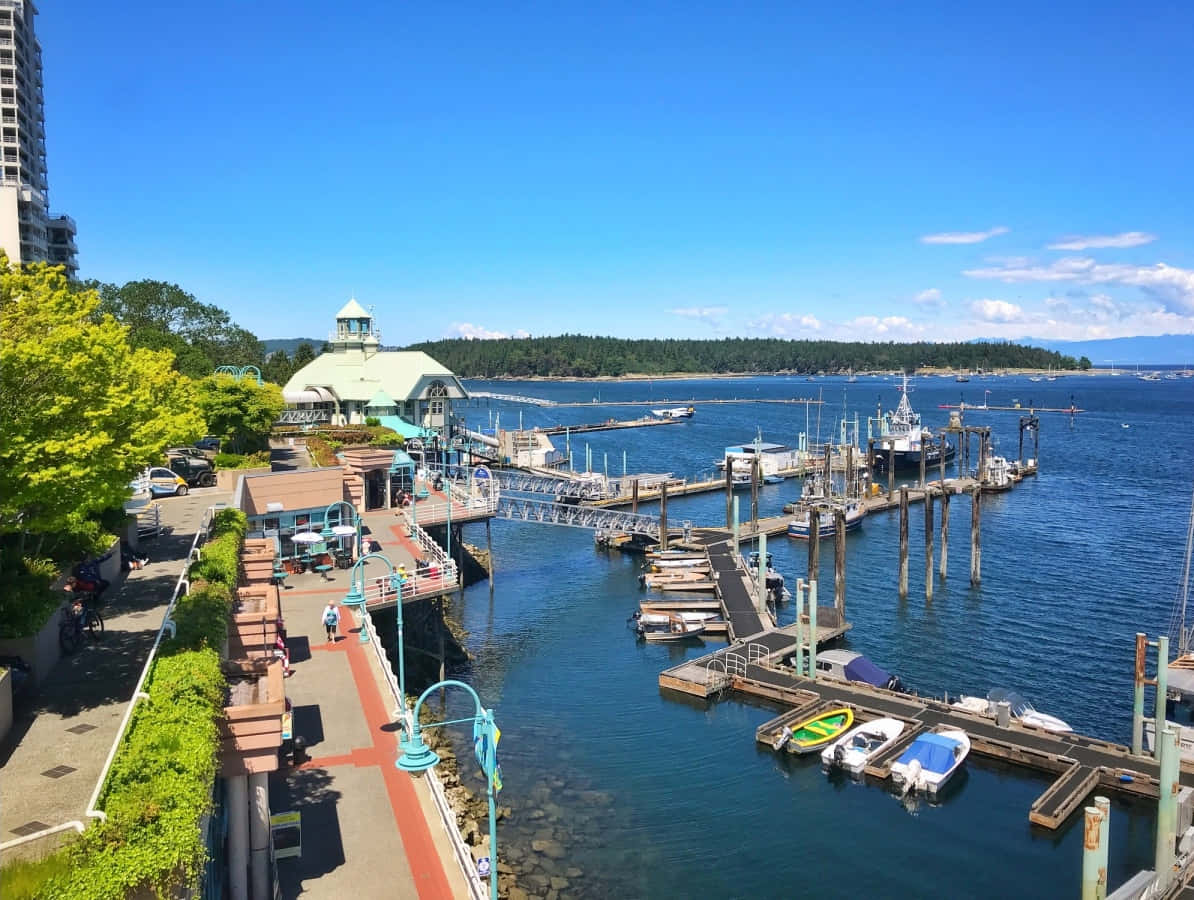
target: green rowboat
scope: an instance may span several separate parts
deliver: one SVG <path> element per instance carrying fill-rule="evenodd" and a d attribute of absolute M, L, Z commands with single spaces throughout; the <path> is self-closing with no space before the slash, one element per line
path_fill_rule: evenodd
<path fill-rule="evenodd" d="M 786 740 L 781 740 L 777 749 L 785 746 L 789 753 L 804 754 L 816 751 L 840 736 L 852 726 L 854 715 L 851 708 L 838 708 L 821 712 L 800 722 L 789 730 L 785 729 Z"/>

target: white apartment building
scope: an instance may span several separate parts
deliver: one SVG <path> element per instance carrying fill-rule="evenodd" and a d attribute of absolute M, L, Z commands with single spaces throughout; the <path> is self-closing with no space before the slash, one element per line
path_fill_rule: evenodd
<path fill-rule="evenodd" d="M 48 197 L 41 48 L 34 34 L 33 20 L 38 10 L 30 0 L 0 0 L 0 246 L 13 263 L 44 261 L 65 266 L 68 276 L 74 277 L 77 269 L 74 220 L 67 216 L 50 214 L 48 206 Z"/>

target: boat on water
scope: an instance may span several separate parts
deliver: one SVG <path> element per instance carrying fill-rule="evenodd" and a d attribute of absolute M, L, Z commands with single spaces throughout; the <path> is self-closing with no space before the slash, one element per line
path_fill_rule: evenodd
<path fill-rule="evenodd" d="M 773 567 L 772 554 L 768 551 L 765 566 L 765 581 L 768 597 L 772 603 L 782 603 L 790 599 L 791 595 L 786 586 L 784 576 Z M 744 562 L 749 573 L 757 573 L 759 564 L 759 554 L 757 550 L 752 550 L 748 558 L 744 558 Z"/>
<path fill-rule="evenodd" d="M 850 728 L 853 722 L 853 710 L 847 707 L 842 707 L 819 712 L 797 723 L 789 728 L 785 727 L 776 742 L 776 750 L 785 749 L 792 754 L 807 754 L 817 751 L 826 744 L 835 740 Z"/>
<path fill-rule="evenodd" d="M 651 410 L 652 414 L 661 419 L 676 419 L 689 418 L 693 417 L 695 410 L 694 406 L 682 406 L 678 407 L 655 409 Z"/>
<path fill-rule="evenodd" d="M 866 514 L 866 507 L 858 500 L 836 501 L 802 501 L 798 503 L 788 526 L 787 533 L 789 537 L 808 539 L 811 531 L 811 511 L 815 508 L 818 513 L 817 533 L 822 538 L 836 535 L 836 513 L 840 508 L 845 514 L 845 531 L 848 533 L 859 529 Z"/>
<path fill-rule="evenodd" d="M 822 764 L 827 768 L 839 768 L 854 775 L 860 775 L 867 764 L 895 741 L 904 731 L 906 724 L 898 719 L 884 717 L 859 725 L 823 749 L 821 753 Z"/>
<path fill-rule="evenodd" d="M 916 791 L 936 796 L 965 760 L 970 750 L 970 741 L 965 732 L 954 729 L 944 729 L 919 735 L 891 767 L 891 777 L 904 794 Z"/>
<path fill-rule="evenodd" d="M 676 642 L 700 637 L 705 631 L 705 621 L 686 620 L 682 614 L 672 613 L 652 613 L 639 615 L 633 619 L 635 629 L 639 637 L 649 642 Z"/>
<path fill-rule="evenodd" d="M 769 482 L 769 476 L 774 476 L 800 469 L 802 465 L 802 453 L 797 449 L 787 445 L 761 441 L 761 437 L 757 437 L 753 442 L 725 447 L 723 458 L 715 463 L 718 469 L 724 471 L 727 466 L 731 467 L 734 486 L 749 486 L 751 479 L 751 473 L 756 463 L 765 482 Z M 740 476 L 745 476 L 740 483 Z"/>
<path fill-rule="evenodd" d="M 980 490 L 985 493 L 993 493 L 1006 491 L 1012 488 L 1018 480 L 1015 471 L 1007 459 L 1002 456 L 991 454 L 984 459 L 983 477 L 980 483 Z"/>
<path fill-rule="evenodd" d="M 1177 701 L 1171 712 L 1179 727 L 1179 750 L 1182 760 L 1194 762 L 1194 624 L 1187 624 L 1187 612 L 1190 596 L 1191 572 L 1194 565 L 1194 496 L 1192 496 L 1184 560 L 1169 628 L 1170 640 L 1177 645 L 1176 658 L 1167 664 L 1168 699 Z M 1145 721 L 1144 744 L 1151 751 L 1155 742 L 1155 727 L 1152 721 Z M 1167 711 L 1165 720 L 1172 721 Z"/>
<path fill-rule="evenodd" d="M 714 592 L 716 588 L 711 571 L 706 570 L 670 570 L 666 572 L 646 572 L 639 575 L 640 583 L 647 589 L 659 591 L 703 591 Z"/>
<path fill-rule="evenodd" d="M 786 476 L 772 473 L 764 475 L 763 480 L 765 484 L 776 484 L 784 482 L 786 480 Z"/>
<path fill-rule="evenodd" d="M 820 652 L 816 658 L 818 677 L 826 676 L 843 681 L 853 681 L 867 684 L 877 688 L 895 691 L 903 691 L 903 686 L 899 677 L 886 671 L 861 654 L 851 651 L 833 649 Z"/>
<path fill-rule="evenodd" d="M 1016 691 L 997 688 L 989 691 L 986 698 L 962 695 L 951 706 L 987 717 L 994 718 L 997 712 L 997 704 L 1005 701 L 1009 703 L 1011 715 L 1020 723 L 1056 733 L 1071 733 L 1073 729 L 1063 719 L 1037 711 L 1029 701 Z"/>
<path fill-rule="evenodd" d="M 941 464 L 944 452 L 944 462 L 949 462 L 955 456 L 956 448 L 947 442 L 934 442 L 932 432 L 922 426 L 920 415 L 913 410 L 908 399 L 907 375 L 904 375 L 901 387 L 901 398 L 896 409 L 884 415 L 880 410 L 880 438 L 892 440 L 892 448 L 876 448 L 874 466 L 877 471 L 886 471 L 891 457 L 896 470 L 919 468 L 923 456 L 926 468 Z"/>

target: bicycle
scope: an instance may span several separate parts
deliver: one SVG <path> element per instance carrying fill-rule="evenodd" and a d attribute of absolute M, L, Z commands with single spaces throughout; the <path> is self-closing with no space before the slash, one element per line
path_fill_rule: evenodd
<path fill-rule="evenodd" d="M 92 640 L 98 642 L 102 636 L 104 629 L 104 623 L 99 613 L 86 603 L 75 601 L 64 605 L 62 618 L 59 628 L 59 643 L 65 654 L 70 655 L 77 651 L 81 645 L 84 629 L 88 633 Z"/>

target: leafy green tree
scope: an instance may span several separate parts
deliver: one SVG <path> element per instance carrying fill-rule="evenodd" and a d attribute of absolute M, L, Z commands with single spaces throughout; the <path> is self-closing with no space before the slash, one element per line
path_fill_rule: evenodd
<path fill-rule="evenodd" d="M 174 370 L 174 356 L 169 350 L 130 346 L 130 329 L 101 312 L 98 292 L 70 284 L 59 270 L 38 263 L 14 270 L 0 253 L 0 422 L 0 537 L 17 541 L 17 554 L 40 552 L 42 540 L 85 533 L 91 519 L 104 511 L 122 506 L 135 473 L 159 459 L 167 445 L 193 439 L 203 428 L 196 408 L 193 382 Z M 30 535 L 36 539 L 37 547 L 25 547 Z"/>
<path fill-rule="evenodd" d="M 268 355 L 262 370 L 262 376 L 264 380 L 278 385 L 284 385 L 289 379 L 294 370 L 292 362 L 285 350 L 280 349 Z"/>
<path fill-rule="evenodd" d="M 196 379 L 209 375 L 219 365 L 255 365 L 261 368 L 264 362 L 264 348 L 253 334 L 231 322 L 229 314 L 215 305 L 203 303 L 177 285 L 153 280 L 127 282 L 122 286 L 89 282 L 87 286 L 97 290 L 103 299 L 96 316 L 109 315 L 129 327 L 129 340 L 132 346 L 171 350 L 175 354 L 178 370 Z"/>
<path fill-rule="evenodd" d="M 291 369 L 290 374 L 292 375 L 311 362 L 315 359 L 317 355 L 312 346 L 305 342 L 298 345 L 295 350 L 291 365 Z"/>
<path fill-rule="evenodd" d="M 212 375 L 198 382 L 199 407 L 206 422 L 207 433 L 221 436 L 229 445 L 232 452 L 241 453 L 267 447 L 269 432 L 285 406 L 279 385 L 266 382 L 261 385 L 250 379 L 239 380 L 227 375 Z"/>

